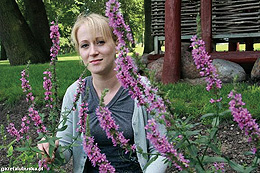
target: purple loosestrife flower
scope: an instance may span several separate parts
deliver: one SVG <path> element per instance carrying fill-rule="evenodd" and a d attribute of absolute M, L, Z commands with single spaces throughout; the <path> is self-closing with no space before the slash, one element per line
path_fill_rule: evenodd
<path fill-rule="evenodd" d="M 80 106 L 81 106 L 81 108 L 79 114 L 79 122 L 77 123 L 79 126 L 80 127 L 76 130 L 82 133 L 83 133 L 83 148 L 89 159 L 94 167 L 99 166 L 99 172 L 103 173 L 112 172 L 112 173 L 115 172 L 115 169 L 108 161 L 105 154 L 101 154 L 101 150 L 98 148 L 97 144 L 98 143 L 94 144 L 94 137 L 86 136 L 89 135 L 87 131 L 87 119 L 88 113 L 87 115 L 88 109 L 88 104 L 83 102 Z"/>
<path fill-rule="evenodd" d="M 45 71 L 42 73 L 46 75 L 45 77 L 44 75 L 43 81 L 44 79 L 43 83 L 43 87 L 45 90 L 45 94 L 44 92 L 45 96 L 45 101 L 49 101 L 49 104 L 46 104 L 46 107 L 48 107 L 52 108 L 54 106 L 51 103 L 53 100 L 52 96 L 51 98 L 52 94 L 52 75 L 51 71 Z"/>
<path fill-rule="evenodd" d="M 24 137 L 22 136 L 25 135 L 29 130 L 29 126 L 30 122 L 27 117 L 28 116 L 24 116 L 22 119 L 21 128 L 19 131 L 15 128 L 13 123 L 10 123 L 7 128 L 6 128 L 8 132 L 11 136 L 15 136 L 17 141 L 17 142 Z M 25 137 L 28 139 L 29 137 L 30 136 Z"/>
<path fill-rule="evenodd" d="M 208 55 L 208 51 L 207 53 L 205 47 L 205 42 L 202 40 L 198 39 L 196 35 L 191 38 L 192 44 L 191 42 L 191 47 L 193 48 L 192 52 L 192 56 L 197 69 L 201 69 L 200 74 L 202 77 L 206 77 L 207 87 L 206 86 L 207 91 L 209 91 L 213 88 L 219 89 L 222 87 L 222 83 L 220 79 L 218 79 L 218 75 L 216 71 L 216 69 L 212 63 L 212 60 L 210 59 L 210 55 Z M 221 98 L 215 100 L 211 99 L 210 103 L 219 102 L 221 101 Z"/>
<path fill-rule="evenodd" d="M 170 160 L 176 168 L 180 170 L 180 171 L 183 170 L 183 167 L 188 167 L 190 161 L 185 159 L 183 155 L 180 152 L 179 154 L 175 148 L 174 148 L 172 143 L 169 143 L 166 137 L 160 134 L 157 128 L 157 125 L 154 119 L 150 119 L 152 120 L 148 120 L 148 124 L 146 125 L 145 129 L 148 130 L 147 137 L 153 145 L 157 151 L 158 151 L 164 156 Z"/>
<path fill-rule="evenodd" d="M 82 133 L 86 133 L 86 128 L 87 128 L 86 124 L 86 120 L 88 115 L 87 113 L 88 109 L 88 103 L 83 103 L 79 106 L 81 106 L 81 108 L 79 112 L 79 122 L 76 124 L 79 125 L 79 128 L 77 128 L 77 131 Z"/>
<path fill-rule="evenodd" d="M 81 94 L 84 92 L 85 92 L 85 80 L 81 78 L 83 77 L 81 75 L 77 81 L 77 88 L 75 96 L 74 94 L 74 98 L 73 102 L 74 104 L 72 109 L 75 111 L 76 109 L 76 103 L 79 99 Z"/>
<path fill-rule="evenodd" d="M 51 62 L 51 63 L 56 59 L 58 55 L 58 51 L 60 50 L 59 41 L 60 43 L 59 38 L 60 36 L 58 24 L 56 25 L 54 21 L 51 22 L 52 26 L 50 28 L 50 39 L 51 39 L 53 44 L 50 50 L 50 56 L 52 57 Z"/>
<path fill-rule="evenodd" d="M 245 135 L 249 137 L 249 142 L 254 142 L 258 148 L 254 148 L 252 149 L 254 152 L 255 154 L 260 148 L 259 149 L 260 138 L 260 130 L 259 126 L 256 121 L 256 119 L 253 119 L 249 111 L 245 108 L 242 107 L 246 104 L 242 101 L 242 97 L 241 94 L 235 93 L 232 91 L 231 91 L 228 96 L 231 100 L 229 103 L 229 109 L 230 109 L 234 119 L 238 124 L 241 130 L 244 130 L 245 134 Z"/>
<path fill-rule="evenodd" d="M 29 102 L 29 101 L 33 102 L 34 100 L 34 96 L 33 96 L 31 91 L 32 89 L 29 83 L 29 80 L 26 78 L 29 78 L 29 74 L 27 73 L 28 69 L 24 69 L 26 70 L 22 70 L 21 73 L 21 79 L 20 79 L 22 82 L 21 86 L 23 90 L 24 93 L 25 91 L 26 95 L 26 101 Z"/>
<path fill-rule="evenodd" d="M 137 100 L 139 105 L 143 105 L 146 106 L 148 112 L 152 112 L 156 114 L 158 119 L 159 115 L 165 122 L 168 127 L 172 126 L 171 125 L 170 121 L 165 118 L 171 119 L 171 115 L 166 111 L 166 107 L 162 98 L 157 95 L 157 89 L 150 87 L 149 82 L 144 80 L 137 72 L 137 68 L 132 58 L 126 54 L 130 51 L 126 47 L 126 43 L 123 39 L 128 38 L 130 42 L 133 40 L 129 39 L 130 35 L 127 37 L 123 34 L 129 33 L 130 29 L 125 24 L 121 14 L 120 15 L 119 8 L 120 6 L 117 0 L 111 0 L 107 2 L 106 16 L 110 19 L 110 26 L 114 29 L 113 33 L 117 36 L 119 44 L 118 43 L 117 49 L 119 52 L 118 58 L 116 60 L 116 66 L 115 70 L 117 71 L 117 77 L 123 87 L 129 89 L 129 93 L 133 99 Z M 183 158 L 182 154 L 178 154 L 173 147 L 171 142 L 170 144 L 165 137 L 160 139 L 165 143 L 160 143 L 160 145 L 156 145 L 157 147 L 161 146 L 158 151 L 163 155 L 165 155 L 165 151 L 160 149 L 163 148 L 168 148 L 172 150 L 168 153 L 174 152 L 179 161 L 183 161 L 184 166 L 188 166 L 188 162 Z M 182 169 L 179 165 L 173 161 L 173 162 L 177 168 Z M 150 132 L 147 136 L 152 136 L 155 131 Z M 149 140 L 153 140 L 155 138 L 148 138 Z M 154 144 L 158 144 L 155 141 Z M 169 155 L 168 158 L 172 158 Z"/>
<path fill-rule="evenodd" d="M 128 48 L 126 48 L 126 43 L 124 38 L 127 38 L 129 42 L 133 41 L 130 31 L 131 31 L 129 26 L 125 24 L 123 17 L 119 10 L 120 6 L 119 2 L 115 0 L 109 0 L 106 5 L 106 15 L 110 21 L 110 26 L 114 29 L 113 33 L 117 36 L 119 44 L 118 43 L 117 49 L 119 52 L 118 58 L 116 60 L 116 66 L 115 70 L 117 71 L 117 77 L 121 84 L 124 88 L 128 88 L 130 94 L 133 99 L 137 99 L 139 105 L 145 105 L 148 109 L 148 113 L 154 109 L 153 111 L 160 114 L 161 118 L 165 119 L 166 110 L 165 104 L 162 99 L 158 96 L 156 96 L 157 89 L 150 88 L 147 82 L 143 82 L 142 77 L 138 74 L 136 65 L 131 57 L 127 55 L 129 52 Z M 166 120 L 167 126 L 170 126 L 170 122 Z"/>
<path fill-rule="evenodd" d="M 123 132 L 118 132 L 119 127 L 116 123 L 112 115 L 111 111 L 106 107 L 99 106 L 96 110 L 96 114 L 100 123 L 101 128 L 105 131 L 108 138 L 109 139 L 111 139 L 114 146 L 119 145 L 120 145 L 121 148 L 125 149 L 126 153 L 135 148 L 131 145 L 128 144 L 129 140 L 124 137 Z M 134 149 L 133 151 L 135 151 Z"/>
<path fill-rule="evenodd" d="M 225 164 L 223 163 L 218 163 L 216 162 L 213 164 L 216 171 L 214 172 L 217 173 L 219 169 L 221 172 L 225 172 Z"/>
<path fill-rule="evenodd" d="M 7 128 L 6 128 L 8 133 L 12 136 L 15 136 L 17 141 L 18 142 L 22 137 L 17 129 L 15 128 L 13 123 L 10 123 Z"/>
<path fill-rule="evenodd" d="M 46 160 L 44 158 L 43 160 L 39 160 L 38 162 L 39 168 L 43 168 L 42 167 L 46 169 L 48 171 L 51 169 L 49 168 Z"/>
<path fill-rule="evenodd" d="M 85 135 L 83 135 L 83 148 L 89 159 L 94 167 L 99 166 L 99 172 L 102 173 L 114 173 L 115 171 L 115 169 L 106 158 L 106 156 L 105 154 L 101 154 L 101 150 L 98 148 L 97 144 L 98 143 L 94 144 L 94 137 L 89 137 Z"/>
<path fill-rule="evenodd" d="M 29 115 L 34 123 L 34 124 L 37 128 L 37 132 L 40 133 L 40 132 L 45 133 L 47 132 L 46 127 L 44 126 L 40 116 L 38 112 L 38 111 L 35 110 L 33 106 L 29 108 Z"/>
<path fill-rule="evenodd" d="M 30 121 L 29 121 L 27 116 L 25 116 L 22 118 L 21 129 L 20 128 L 19 132 L 21 135 L 25 134 L 29 131 L 29 127 Z M 26 137 L 29 138 L 29 136 Z"/>

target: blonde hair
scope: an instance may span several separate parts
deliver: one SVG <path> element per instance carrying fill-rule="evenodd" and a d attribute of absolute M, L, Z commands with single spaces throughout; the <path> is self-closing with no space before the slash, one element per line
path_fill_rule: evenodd
<path fill-rule="evenodd" d="M 113 28 L 109 26 L 109 22 L 108 18 L 98 14 L 92 13 L 88 15 L 87 15 L 83 13 L 79 15 L 72 29 L 71 37 L 77 51 L 79 50 L 79 45 L 77 35 L 79 27 L 84 24 L 90 28 L 94 35 L 96 35 L 96 32 L 101 32 L 102 35 L 105 41 L 108 41 L 112 39 L 116 44 L 117 37 L 113 34 Z"/>

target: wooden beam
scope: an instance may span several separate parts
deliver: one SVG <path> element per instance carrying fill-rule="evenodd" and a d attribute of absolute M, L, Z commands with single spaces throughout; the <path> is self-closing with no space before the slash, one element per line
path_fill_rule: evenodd
<path fill-rule="evenodd" d="M 241 51 L 243 52 L 235 51 L 231 51 L 227 52 L 213 52 L 210 54 L 212 59 L 222 59 L 230 61 L 237 63 L 245 63 L 252 64 L 258 59 L 256 58 L 260 58 L 260 51 Z"/>
<path fill-rule="evenodd" d="M 212 19 L 212 0 L 201 0 L 201 21 L 202 39 L 204 40 L 206 48 L 206 51 L 210 53 L 211 52 L 212 52 Z"/>
<path fill-rule="evenodd" d="M 165 5 L 165 52 L 163 68 L 162 77 L 162 81 L 164 84 L 177 82 L 180 78 L 180 74 L 181 68 L 180 63 L 181 65 L 181 0 L 166 0 Z"/>

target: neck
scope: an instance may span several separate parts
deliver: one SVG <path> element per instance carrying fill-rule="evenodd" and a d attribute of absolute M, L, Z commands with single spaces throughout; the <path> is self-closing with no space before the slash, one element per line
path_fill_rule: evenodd
<path fill-rule="evenodd" d="M 117 92 L 117 91 L 120 87 L 121 86 L 119 81 L 118 80 L 116 76 L 116 72 L 115 70 L 112 74 L 104 76 L 98 75 L 92 75 L 93 79 L 93 85 L 99 97 L 100 97 L 102 92 L 103 92 L 104 89 L 109 89 L 109 93 L 112 93 Z"/>

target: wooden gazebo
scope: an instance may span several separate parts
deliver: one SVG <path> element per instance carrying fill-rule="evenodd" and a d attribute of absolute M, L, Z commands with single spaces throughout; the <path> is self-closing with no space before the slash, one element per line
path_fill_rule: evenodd
<path fill-rule="evenodd" d="M 216 58 L 228 60 L 242 64 L 253 64 L 260 55 L 260 51 L 253 51 L 253 44 L 260 41 L 260 0 L 193 0 L 152 0 L 152 31 L 155 43 L 155 52 L 158 53 L 159 46 L 158 42 L 161 40 L 165 40 L 165 50 L 163 71 L 163 75 L 162 79 L 164 83 L 172 83 L 177 82 L 180 78 L 181 46 L 181 41 L 190 39 L 192 35 L 196 35 L 196 17 L 198 12 L 200 12 L 201 19 L 202 39 L 205 41 L 207 50 L 213 59 Z M 215 52 L 215 44 L 219 42 L 229 42 L 229 51 L 223 52 Z M 246 44 L 246 51 L 237 51 L 237 42 L 242 42 Z"/>

